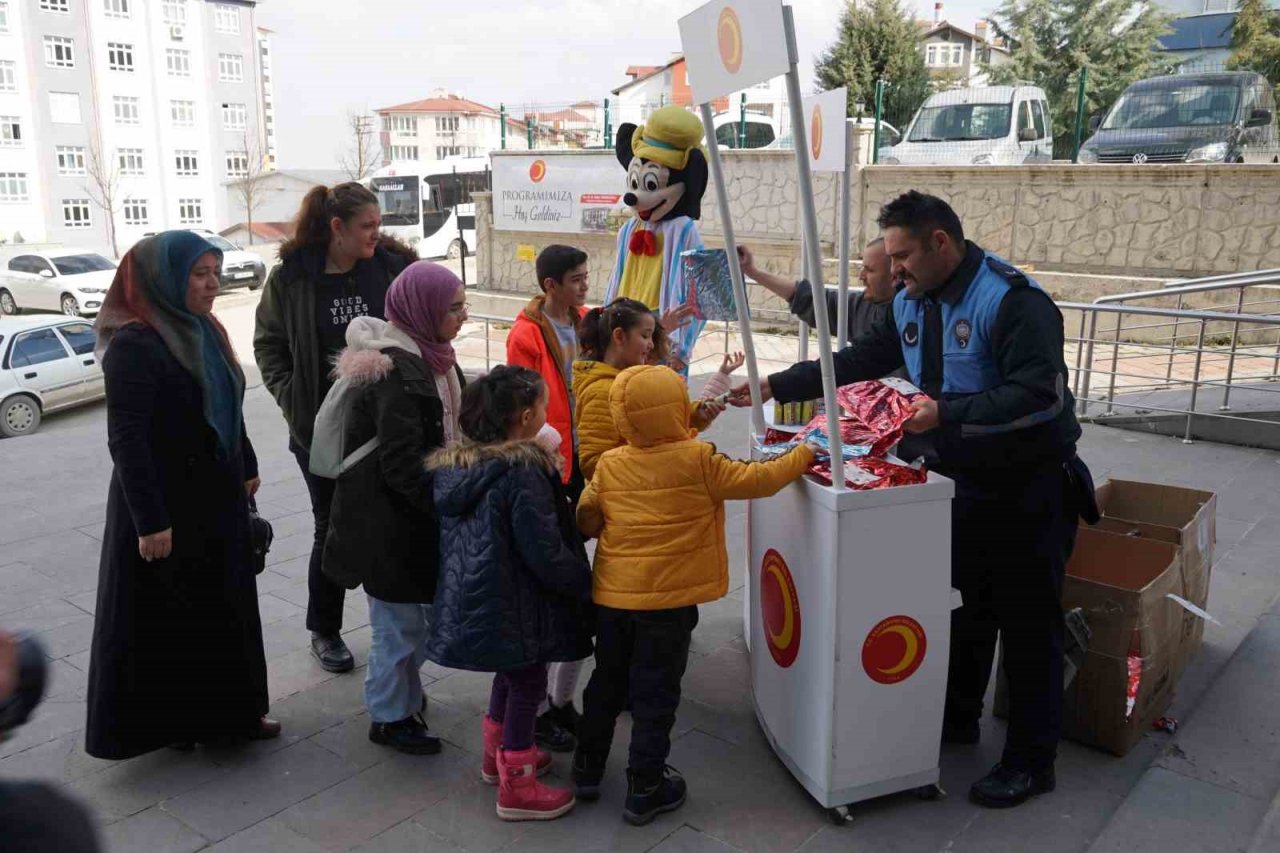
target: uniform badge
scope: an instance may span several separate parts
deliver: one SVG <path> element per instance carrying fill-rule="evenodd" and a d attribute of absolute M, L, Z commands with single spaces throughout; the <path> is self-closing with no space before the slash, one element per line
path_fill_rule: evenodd
<path fill-rule="evenodd" d="M 910 346 L 914 346 L 918 343 L 919 337 L 918 326 L 916 322 L 910 322 L 905 328 L 902 335 L 904 343 Z"/>
<path fill-rule="evenodd" d="M 969 344 L 972 332 L 972 328 L 970 322 L 965 319 L 958 320 L 954 327 L 954 333 L 958 344 L 961 349 L 965 349 Z"/>

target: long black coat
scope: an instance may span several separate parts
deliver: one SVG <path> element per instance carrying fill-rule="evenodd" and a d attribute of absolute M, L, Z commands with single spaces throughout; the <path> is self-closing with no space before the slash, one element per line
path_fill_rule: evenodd
<path fill-rule="evenodd" d="M 203 416 L 201 388 L 150 328 L 133 325 L 118 330 L 103 361 L 107 391 L 109 448 L 115 465 L 110 487 L 100 570 L 88 692 L 87 752 L 102 759 L 126 759 L 178 741 L 207 741 L 246 732 L 268 709 L 266 669 L 250 540 L 245 482 L 257 476 L 257 461 L 246 434 L 232 457 L 219 460 L 217 437 Z M 173 551 L 169 558 L 146 563 L 138 553 L 138 536 L 173 530 Z"/>
<path fill-rule="evenodd" d="M 384 351 L 344 352 L 338 362 L 338 375 L 364 383 L 347 416 L 344 445 L 348 453 L 375 437 L 380 441 L 377 450 L 338 477 L 322 563 L 326 576 L 349 589 L 363 584 L 365 591 L 376 598 L 395 603 L 431 603 L 436 588 L 438 527 L 424 464 L 428 453 L 445 445 L 444 410 L 433 375 L 420 356 L 393 347 Z"/>
<path fill-rule="evenodd" d="M 433 489 L 440 523 L 440 566 L 427 657 L 449 668 L 488 672 L 507 671 L 538 663 L 581 660 L 591 654 L 591 579 L 587 556 L 552 456 L 532 441 L 497 445 L 455 444 L 432 457 L 428 464 L 434 471 Z"/>

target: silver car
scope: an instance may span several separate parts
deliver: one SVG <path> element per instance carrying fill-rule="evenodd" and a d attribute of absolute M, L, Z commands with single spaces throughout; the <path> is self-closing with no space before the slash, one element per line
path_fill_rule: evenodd
<path fill-rule="evenodd" d="M 45 414 L 100 399 L 105 396 L 105 384 L 102 370 L 94 354 L 95 336 L 92 325 L 83 319 L 45 316 L 0 317 L 0 436 L 14 437 L 32 434 L 37 430 Z"/>
<path fill-rule="evenodd" d="M 55 311 L 74 317 L 97 314 L 116 273 L 116 264 L 99 254 L 77 250 L 57 250 L 16 254 L 0 262 L 0 314 L 13 315 L 21 309 Z"/>

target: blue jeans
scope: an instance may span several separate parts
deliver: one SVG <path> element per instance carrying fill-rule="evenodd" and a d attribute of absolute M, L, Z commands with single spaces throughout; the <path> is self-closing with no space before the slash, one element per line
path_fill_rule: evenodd
<path fill-rule="evenodd" d="M 415 603 L 389 603 L 367 594 L 372 640 L 364 685 L 366 705 L 374 723 L 398 722 L 425 710 L 425 696 L 422 689 L 420 669 L 426 660 L 425 650 L 430 622 L 431 605 Z"/>

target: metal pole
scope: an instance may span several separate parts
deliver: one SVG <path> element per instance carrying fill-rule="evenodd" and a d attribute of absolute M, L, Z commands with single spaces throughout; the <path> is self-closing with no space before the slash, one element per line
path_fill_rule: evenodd
<path fill-rule="evenodd" d="M 455 189 L 455 215 L 458 225 L 458 236 L 461 277 L 464 287 L 467 283 L 466 263 L 467 245 L 465 239 L 460 211 L 463 197 L 461 180 L 455 165 L 453 170 Z"/>
<path fill-rule="evenodd" d="M 837 319 L 837 334 L 838 348 L 843 349 L 848 343 L 848 309 L 849 267 L 851 251 L 851 196 L 852 152 L 854 139 L 853 126 L 845 120 L 845 148 L 844 171 L 841 176 L 840 193 L 839 261 Z"/>
<path fill-rule="evenodd" d="M 799 334 L 797 356 L 799 362 L 809 361 L 810 327 L 802 319 L 799 323 Z"/>
<path fill-rule="evenodd" d="M 1205 333 L 1205 320 L 1201 318 L 1196 350 L 1192 389 L 1183 442 L 1185 444 L 1191 444 L 1192 419 L 1195 412 L 1199 385 L 1201 361 L 1202 357 Z"/>
<path fill-rule="evenodd" d="M 1229 399 L 1233 377 L 1240 323 L 1237 321 L 1233 322 L 1231 348 L 1223 392 L 1222 402 L 1218 411 L 1230 411 Z M 1239 288 L 1239 294 L 1236 312 L 1238 314 L 1242 313 L 1244 303 L 1245 287 Z"/>
<path fill-rule="evenodd" d="M 1116 327 L 1113 342 L 1113 354 L 1111 364 L 1110 376 L 1107 400 L 1107 409 L 1104 415 L 1110 415 L 1114 413 L 1113 403 L 1114 399 L 1116 381 L 1118 357 L 1118 350 L 1120 341 L 1122 324 L 1124 315 L 1121 313 L 1116 315 Z"/>
<path fill-rule="evenodd" d="M 1172 369 L 1174 362 L 1178 338 L 1179 324 L 1179 320 L 1175 317 L 1174 325 L 1170 347 L 1170 352 L 1166 372 L 1166 384 L 1171 384 Z M 1177 310 L 1180 311 L 1184 308 L 1184 295 L 1180 293 L 1178 297 Z"/>
<path fill-rule="evenodd" d="M 883 114 L 883 100 L 885 85 L 883 77 L 876 80 L 875 91 L 875 116 L 872 160 L 873 164 L 879 164 L 881 131 L 881 125 Z"/>
<path fill-rule="evenodd" d="M 506 150 L 507 146 L 507 112 L 504 104 L 500 104 L 500 146 L 501 150 Z"/>
<path fill-rule="evenodd" d="M 607 149 L 613 147 L 612 138 L 611 116 L 610 107 L 610 101 L 607 97 L 604 101 L 604 120 L 603 147 Z"/>
<path fill-rule="evenodd" d="M 760 393 L 758 368 L 749 316 L 748 300 L 745 283 L 736 249 L 736 241 L 727 191 L 718 146 L 715 141 L 714 117 L 709 103 L 704 103 L 699 106 L 708 142 L 707 149 L 711 178 L 715 188 L 737 311 L 739 328 L 743 350 L 746 355 L 746 364 L 752 403 L 752 422 L 754 435 L 763 437 L 765 430 L 763 403 Z"/>
<path fill-rule="evenodd" d="M 1079 72 L 1073 147 L 1071 159 L 1072 163 L 1078 163 L 1078 155 L 1081 145 L 1081 141 L 1084 122 L 1084 113 L 1086 98 L 1086 92 L 1088 72 L 1087 67 L 1082 67 Z"/>
<path fill-rule="evenodd" d="M 1086 312 L 1081 311 L 1080 314 L 1080 325 L 1076 347 L 1077 351 L 1076 356 L 1075 375 L 1073 379 L 1072 391 L 1078 399 L 1080 395 L 1081 375 L 1081 369 L 1084 347 Z"/>
<path fill-rule="evenodd" d="M 804 232 L 807 236 L 806 252 L 813 275 L 811 286 L 816 297 L 813 303 L 818 336 L 819 354 L 827 419 L 833 487 L 837 492 L 845 489 L 843 454 L 839 424 L 839 409 L 836 398 L 836 382 L 831 341 L 831 332 L 822 280 L 816 207 L 813 191 L 806 126 L 798 68 L 799 55 L 792 7 L 784 4 L 783 9 L 790 64 L 786 77 L 786 83 L 799 179 L 799 196 Z"/>
<path fill-rule="evenodd" d="M 742 92 L 740 102 L 739 142 L 738 149 L 746 149 L 747 121 L 746 117 L 747 109 L 747 93 Z"/>
<path fill-rule="evenodd" d="M 526 133 L 528 150 L 534 150 L 534 137 L 533 120 L 527 113 L 526 118 Z"/>
<path fill-rule="evenodd" d="M 1097 319 L 1098 313 L 1090 310 L 1090 319 L 1087 349 L 1085 356 L 1083 386 L 1079 402 L 1081 416 L 1087 415 L 1088 405 L 1087 398 L 1089 393 L 1091 381 L 1094 345 L 1096 334 Z"/>

